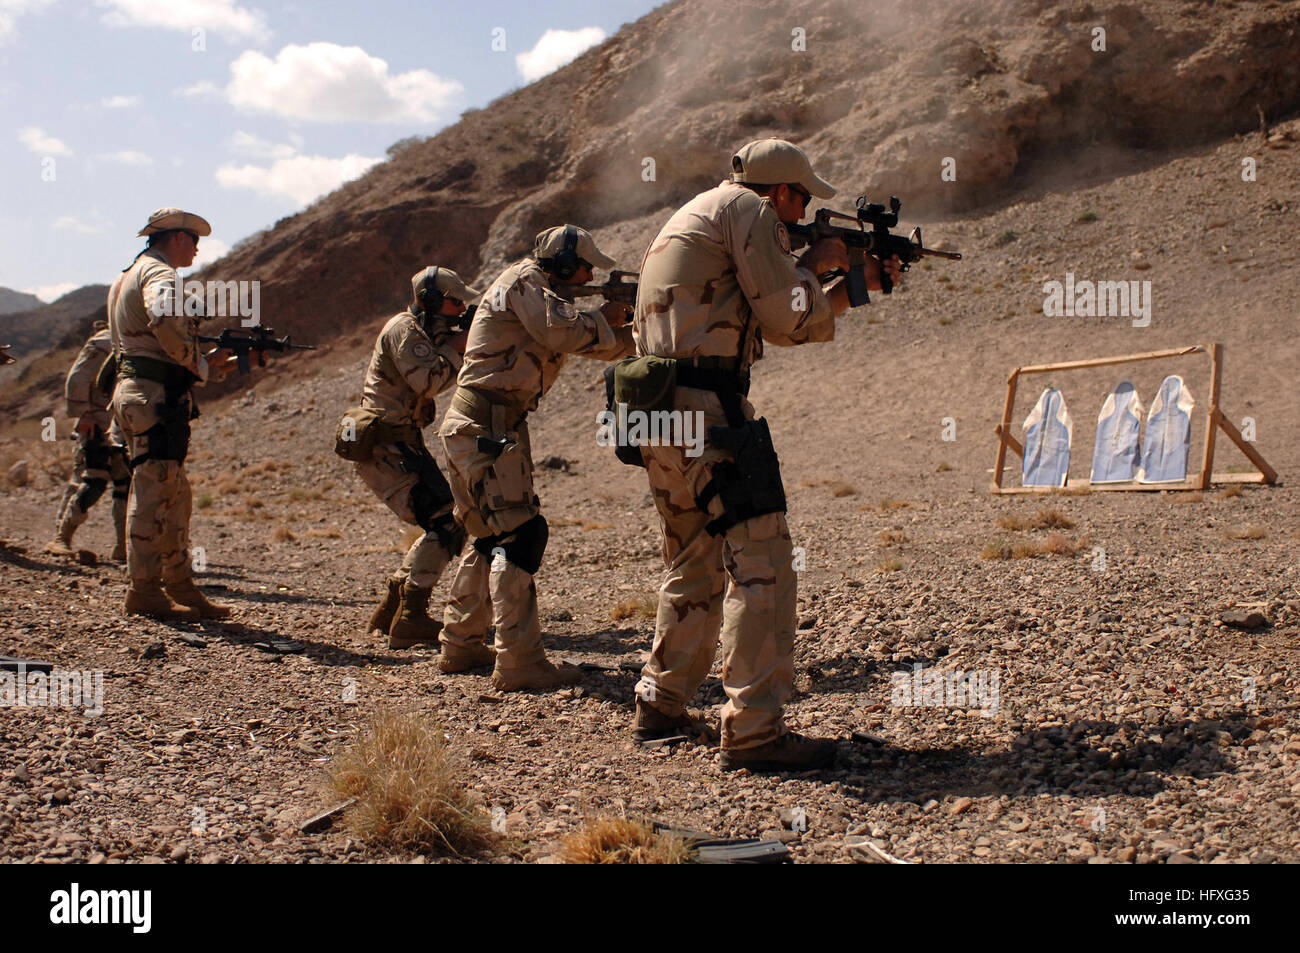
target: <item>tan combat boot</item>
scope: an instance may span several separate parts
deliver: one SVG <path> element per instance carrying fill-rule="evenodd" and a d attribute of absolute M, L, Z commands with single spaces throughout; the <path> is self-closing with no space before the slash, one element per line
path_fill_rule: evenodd
<path fill-rule="evenodd" d="M 636 713 L 633 728 L 634 740 L 639 743 L 677 736 L 686 736 L 705 743 L 714 743 L 717 739 L 716 732 L 703 721 L 692 716 L 686 710 L 676 716 L 667 715 L 638 696 L 635 705 Z"/>
<path fill-rule="evenodd" d="M 581 679 L 581 669 L 566 662 L 556 666 L 544 659 L 537 664 L 523 668 L 503 670 L 497 665 L 492 674 L 492 682 L 495 688 L 504 692 L 531 690 L 549 690 L 575 683 Z"/>
<path fill-rule="evenodd" d="M 403 582 L 403 578 L 395 575 L 387 580 L 385 596 L 373 612 L 368 625 L 368 632 L 378 631 L 387 633 L 401 602 L 401 589 Z"/>
<path fill-rule="evenodd" d="M 45 545 L 44 550 L 48 554 L 64 556 L 72 556 L 76 554 L 70 545 L 77 525 L 66 518 L 60 521 L 55 538 Z"/>
<path fill-rule="evenodd" d="M 130 614 L 143 615 L 162 620 L 194 620 L 199 618 L 198 612 L 184 605 L 173 603 L 159 583 L 138 583 L 132 582 L 127 591 L 125 599 L 125 613 Z"/>
<path fill-rule="evenodd" d="M 791 732 L 782 735 L 775 740 L 759 746 L 741 749 L 729 749 L 724 747 L 721 754 L 721 766 L 725 771 L 746 768 L 753 772 L 800 771 L 828 768 L 833 764 L 836 756 L 836 742 L 829 739 L 815 739 Z"/>
<path fill-rule="evenodd" d="M 439 669 L 445 674 L 454 674 L 494 664 L 496 656 L 495 650 L 490 646 L 481 643 L 470 647 L 464 647 L 443 643 Z"/>
<path fill-rule="evenodd" d="M 209 618 L 213 619 L 230 617 L 232 611 L 231 607 L 210 602 L 207 598 L 197 587 L 190 578 L 180 582 L 164 585 L 166 594 L 177 603 L 197 611 L 202 618 Z"/>
<path fill-rule="evenodd" d="M 408 581 L 401 588 L 400 602 L 389 628 L 389 648 L 402 649 L 423 643 L 437 644 L 442 622 L 429 618 L 426 611 L 432 590 L 414 586 Z"/>

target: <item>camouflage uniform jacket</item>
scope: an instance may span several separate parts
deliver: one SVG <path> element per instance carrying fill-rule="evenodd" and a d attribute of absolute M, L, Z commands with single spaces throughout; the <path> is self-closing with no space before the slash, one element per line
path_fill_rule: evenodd
<path fill-rule="evenodd" d="M 632 353 L 633 345 L 630 326 L 613 330 L 599 310 L 579 311 L 574 304 L 551 291 L 546 274 L 534 259 L 526 258 L 506 269 L 482 297 L 475 314 L 458 383 L 493 395 L 496 399 L 526 413 L 534 410 L 554 382 L 569 353 L 606 361 L 616 360 Z"/>
<path fill-rule="evenodd" d="M 139 256 L 134 263 L 115 279 L 108 292 L 107 309 L 114 350 L 125 357 L 141 356 L 184 366 L 203 381 L 207 381 L 208 367 L 197 340 L 199 316 L 185 314 L 183 302 L 178 300 L 178 276 L 159 249 L 148 249 Z"/>
<path fill-rule="evenodd" d="M 672 216 L 648 248 L 641 265 L 638 299 L 633 321 L 638 354 L 680 358 L 700 356 L 741 357 L 744 370 L 761 357 L 763 342 L 784 346 L 834 339 L 834 314 L 816 276 L 797 265 L 790 253 L 788 234 L 770 201 L 745 187 L 728 181 L 695 197 Z"/>
<path fill-rule="evenodd" d="M 428 335 L 414 314 L 405 310 L 389 320 L 377 338 L 364 383 L 362 405 L 382 412 L 384 421 L 390 424 L 413 424 L 422 430 L 436 417 L 435 396 L 454 383 L 461 366 L 461 356 L 448 344 L 449 334 Z"/>

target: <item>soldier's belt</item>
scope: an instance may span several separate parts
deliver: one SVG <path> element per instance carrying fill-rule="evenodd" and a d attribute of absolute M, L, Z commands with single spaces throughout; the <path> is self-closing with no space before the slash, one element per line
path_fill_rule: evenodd
<path fill-rule="evenodd" d="M 193 373 L 181 365 L 141 355 L 121 356 L 118 365 L 118 376 L 123 377 L 133 377 L 152 381 L 163 385 L 169 400 L 185 393 L 199 380 Z"/>
<path fill-rule="evenodd" d="M 485 392 L 467 386 L 459 386 L 452 398 L 450 407 L 480 426 L 494 433 L 515 430 L 526 416 L 525 412 L 513 405 L 494 399 Z"/>
<path fill-rule="evenodd" d="M 738 372 L 738 361 L 733 358 L 694 358 L 692 359 L 677 359 L 676 364 L 676 381 L 678 386 L 712 391 L 720 395 L 727 394 L 738 394 L 747 395 L 749 388 L 749 374 Z"/>

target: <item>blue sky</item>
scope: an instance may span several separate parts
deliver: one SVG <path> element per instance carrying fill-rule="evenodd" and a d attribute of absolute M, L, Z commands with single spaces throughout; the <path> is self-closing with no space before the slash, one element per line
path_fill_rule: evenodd
<path fill-rule="evenodd" d="M 259 0 L 0 0 L 0 207 L 0 285 L 52 298 L 87 283 L 108 283 L 141 247 L 135 233 L 157 206 L 176 205 L 209 218 L 214 234 L 202 241 L 197 266 L 368 168 L 395 141 L 411 135 L 431 135 L 472 106 L 480 106 L 547 73 L 660 4 L 661 0 L 559 0 L 555 2 L 263 2 Z"/>

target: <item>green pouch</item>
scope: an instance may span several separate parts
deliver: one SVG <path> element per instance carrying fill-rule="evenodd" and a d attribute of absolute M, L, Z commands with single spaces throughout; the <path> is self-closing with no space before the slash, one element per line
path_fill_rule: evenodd
<path fill-rule="evenodd" d="M 358 406 L 348 410 L 341 420 L 336 431 L 334 452 L 343 459 L 355 462 L 363 462 L 371 459 L 374 447 L 382 429 L 380 413 L 372 409 Z"/>
<path fill-rule="evenodd" d="M 629 411 L 669 411 L 673 410 L 676 381 L 676 363 L 674 359 L 650 356 L 624 358 L 614 365 L 614 404 L 625 404 Z"/>

